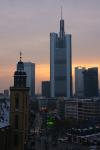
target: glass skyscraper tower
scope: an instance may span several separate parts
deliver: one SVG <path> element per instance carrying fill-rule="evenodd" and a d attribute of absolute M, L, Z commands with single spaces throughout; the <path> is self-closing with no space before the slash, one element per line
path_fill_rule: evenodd
<path fill-rule="evenodd" d="M 72 59 L 71 52 L 71 34 L 65 34 L 64 27 L 64 21 L 61 16 L 60 25 L 60 30 L 59 34 L 55 33 L 50 33 L 50 73 L 51 91 L 51 97 L 68 97 L 68 98 L 72 96 L 72 62 L 71 57 Z"/>

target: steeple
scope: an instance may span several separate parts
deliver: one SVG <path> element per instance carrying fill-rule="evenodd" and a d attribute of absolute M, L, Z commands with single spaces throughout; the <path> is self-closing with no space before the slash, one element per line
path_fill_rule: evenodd
<path fill-rule="evenodd" d="M 15 71 L 14 78 L 14 86 L 17 87 L 26 87 L 26 76 L 27 78 L 26 73 L 24 70 L 24 63 L 22 61 L 22 52 L 20 52 L 20 59 L 18 63 L 17 64 L 17 70 Z"/>
<path fill-rule="evenodd" d="M 60 37 L 62 40 L 65 34 L 64 29 L 64 25 L 63 14 L 63 10 L 61 5 L 61 13 L 60 26 Z"/>
<path fill-rule="evenodd" d="M 24 71 L 24 63 L 22 61 L 22 52 L 20 50 L 20 59 L 17 65 L 17 71 Z"/>
<path fill-rule="evenodd" d="M 63 17 L 62 7 L 61 5 L 61 21 Z"/>
<path fill-rule="evenodd" d="M 17 64 L 17 69 L 14 74 L 14 86 L 10 88 L 10 124 L 11 128 L 10 133 L 11 131 L 11 150 L 25 150 L 26 148 L 26 143 L 28 140 L 28 135 L 29 127 L 28 123 L 29 121 L 28 117 L 29 107 L 29 89 L 26 85 L 26 78 L 27 78 L 26 74 L 23 69 L 24 65 L 24 63 L 22 61 L 22 53 L 20 52 L 19 58 L 19 62 Z"/>
<path fill-rule="evenodd" d="M 22 52 L 20 50 L 20 63 L 22 60 Z"/>

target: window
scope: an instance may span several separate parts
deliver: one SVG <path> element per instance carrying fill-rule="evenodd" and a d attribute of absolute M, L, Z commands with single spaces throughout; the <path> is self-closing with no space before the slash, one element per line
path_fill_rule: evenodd
<path fill-rule="evenodd" d="M 19 96 L 20 95 L 16 94 L 15 101 L 15 108 L 18 109 L 19 109 Z"/>
<path fill-rule="evenodd" d="M 14 146 L 17 147 L 18 145 L 18 135 L 16 133 L 14 136 Z"/>
<path fill-rule="evenodd" d="M 16 116 L 15 114 L 15 129 L 18 129 L 18 119 L 19 119 L 17 114 Z"/>

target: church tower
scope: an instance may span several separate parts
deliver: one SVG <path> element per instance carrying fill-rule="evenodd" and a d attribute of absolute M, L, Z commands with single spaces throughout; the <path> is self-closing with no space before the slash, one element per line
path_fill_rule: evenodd
<path fill-rule="evenodd" d="M 12 148 L 10 149 L 15 150 L 24 150 L 24 145 L 25 145 L 27 141 L 28 131 L 28 121 L 29 105 L 29 89 L 30 88 L 26 87 L 26 79 L 27 77 L 25 72 L 24 71 L 24 63 L 22 61 L 22 55 L 20 52 L 20 60 L 17 65 L 17 71 L 15 71 L 14 76 L 14 86 L 10 88 L 10 122 L 11 128 L 12 140 L 11 142 Z"/>

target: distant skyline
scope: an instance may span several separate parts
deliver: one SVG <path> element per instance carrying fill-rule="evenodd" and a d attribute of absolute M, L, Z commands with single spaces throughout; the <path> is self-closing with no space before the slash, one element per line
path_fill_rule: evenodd
<path fill-rule="evenodd" d="M 50 32 L 59 32 L 60 11 L 61 5 L 63 8 L 63 17 L 65 21 L 65 31 L 72 34 L 72 58 L 73 66 L 97 66 L 97 68 L 100 64 L 100 0 L 83 0 L 85 1 L 77 0 L 0 0 L 0 90 L 8 88 L 13 84 L 13 75 L 15 70 L 16 64 L 19 59 L 19 52 L 22 51 L 23 55 L 23 61 L 30 61 L 36 64 L 37 69 L 36 74 L 37 83 L 36 90 L 38 90 L 40 86 L 40 80 L 48 80 L 49 78 L 50 45 Z"/>

